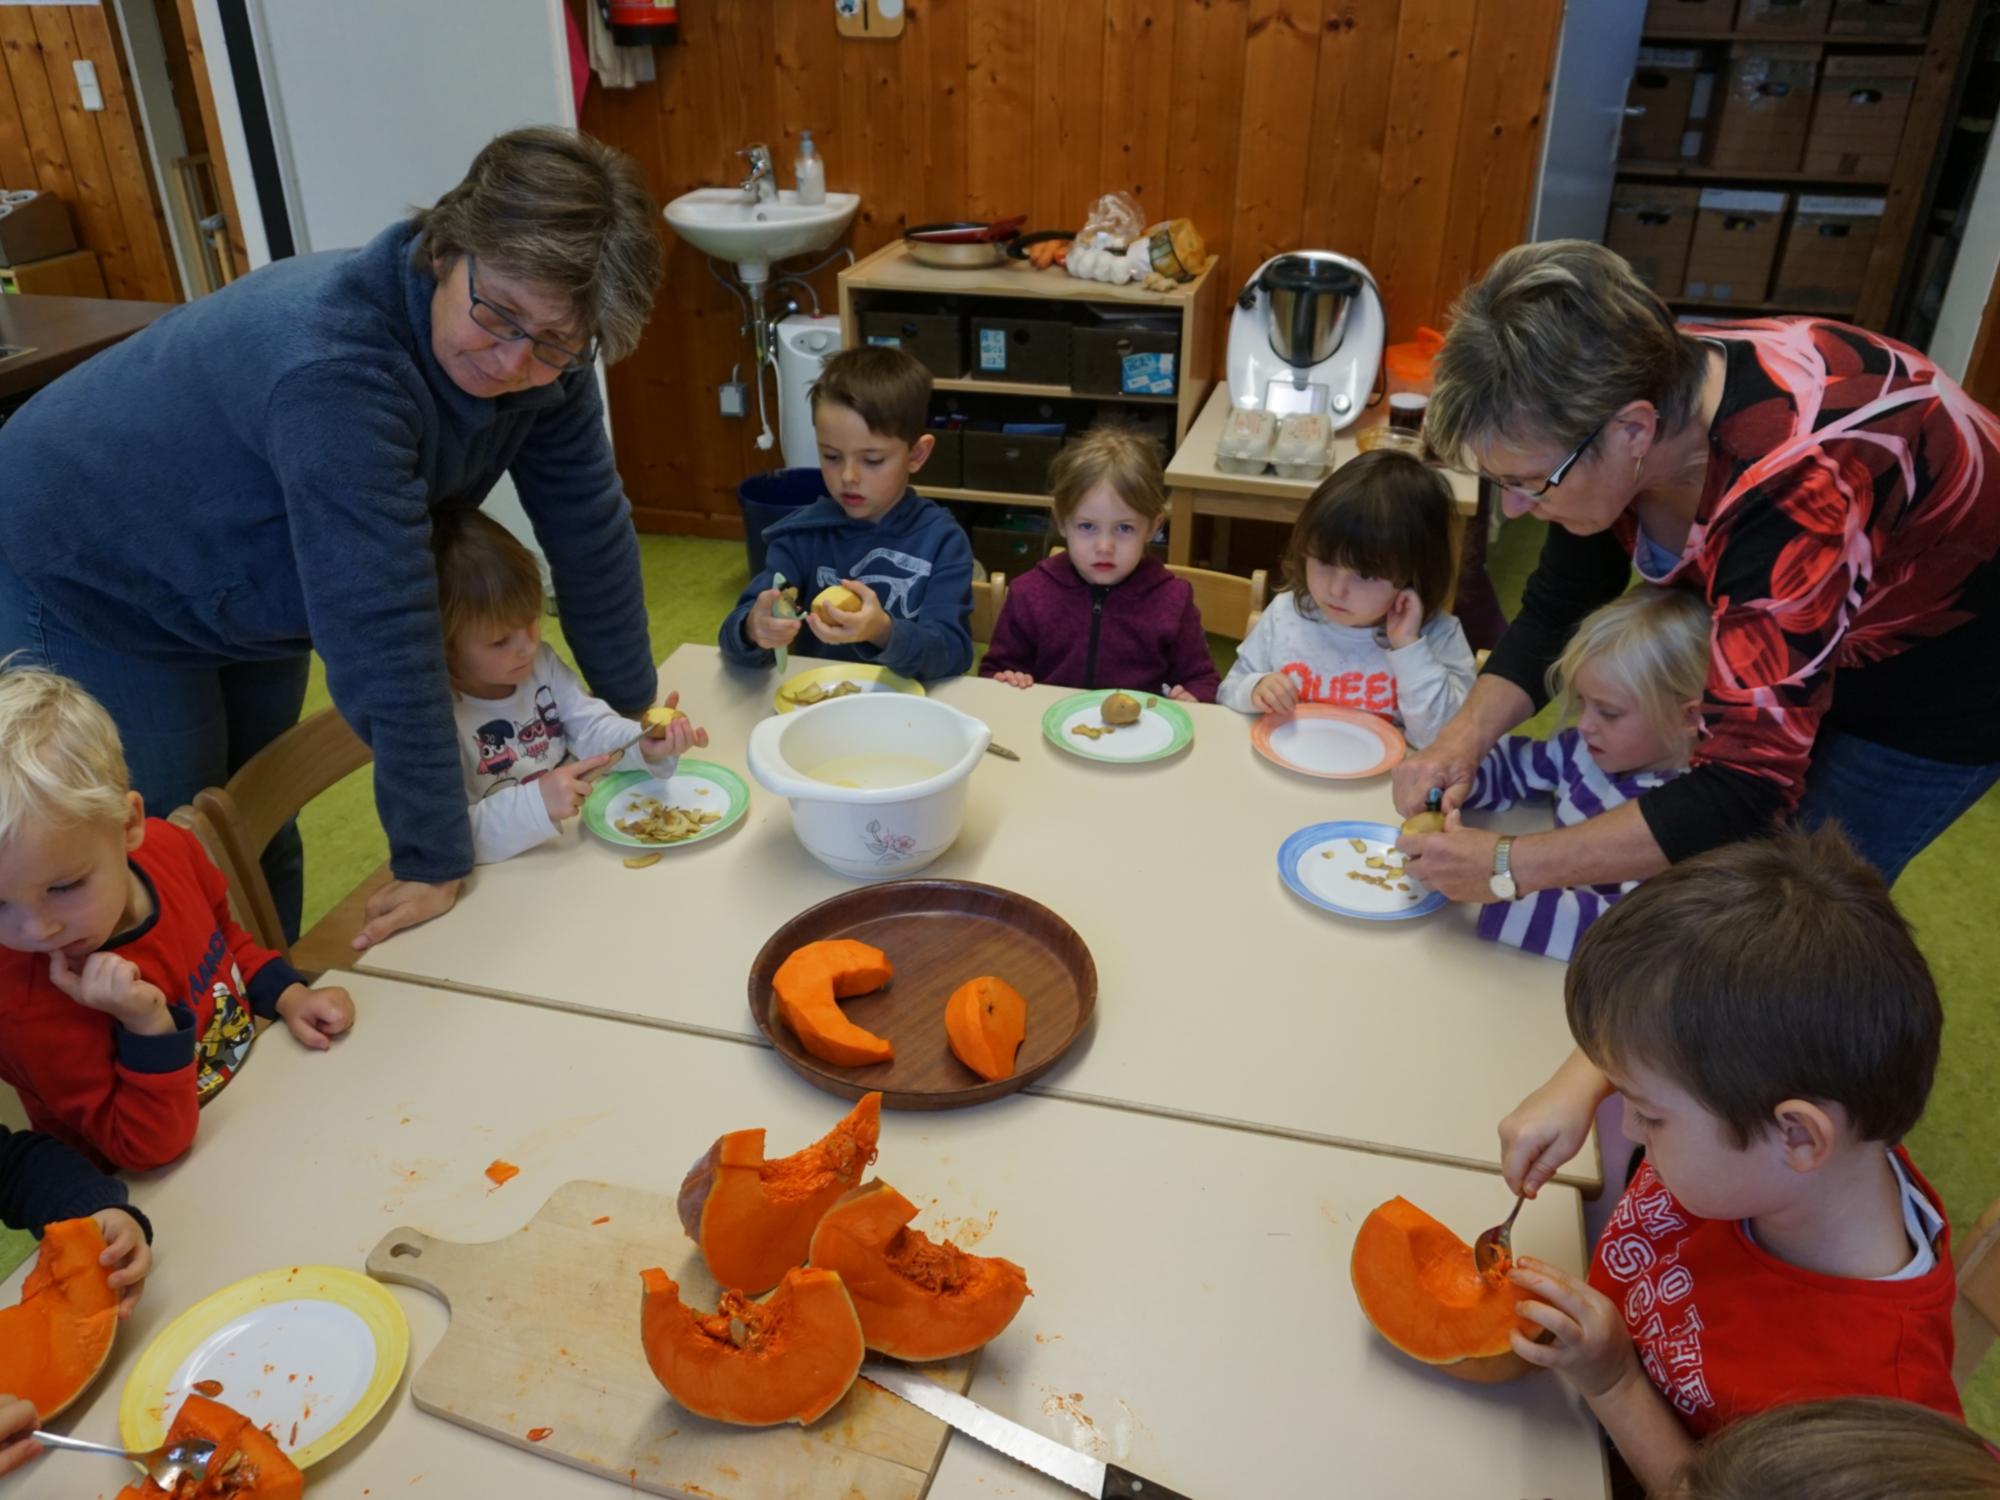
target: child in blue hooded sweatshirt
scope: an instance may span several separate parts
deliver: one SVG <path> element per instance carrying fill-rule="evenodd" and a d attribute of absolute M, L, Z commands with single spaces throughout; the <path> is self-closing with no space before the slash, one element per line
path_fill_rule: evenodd
<path fill-rule="evenodd" d="M 910 479 L 928 458 L 935 439 L 924 431 L 931 390 L 931 373 L 908 352 L 884 346 L 845 350 L 828 361 L 810 396 L 827 494 L 766 530 L 767 569 L 752 579 L 720 630 L 719 644 L 727 659 L 743 665 L 770 666 L 774 648 L 793 645 L 803 625 L 818 639 L 810 654 L 836 660 L 872 663 L 911 678 L 932 679 L 962 674 L 973 664 L 970 630 L 972 555 L 968 536 L 947 511 L 910 489 Z M 774 572 L 797 586 L 803 619 L 778 616 Z M 853 608 L 808 609 L 820 592 L 837 585 L 848 587 L 860 602 Z"/>

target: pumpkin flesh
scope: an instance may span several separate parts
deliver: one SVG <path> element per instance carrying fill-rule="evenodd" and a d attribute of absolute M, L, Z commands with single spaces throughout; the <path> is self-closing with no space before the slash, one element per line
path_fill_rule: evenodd
<path fill-rule="evenodd" d="M 787 1270 L 805 1263 L 814 1230 L 824 1212 L 861 1180 L 876 1154 L 880 1131 L 881 1094 L 869 1093 L 823 1139 L 787 1157 L 766 1161 L 762 1128 L 733 1132 L 720 1138 L 686 1175 L 677 1201 L 683 1227 L 700 1248 L 705 1263 L 718 1284 L 759 1294 L 778 1284 Z"/>
<path fill-rule="evenodd" d="M 840 1010 L 836 1001 L 871 993 L 890 982 L 894 969 L 882 951 L 857 941 L 841 939 L 809 943 L 790 953 L 771 979 L 777 1012 L 809 1054 L 837 1066 L 861 1066 L 893 1060 L 894 1044 L 853 1023 Z"/>
<path fill-rule="evenodd" d="M 871 1182 L 849 1194 L 825 1214 L 811 1239 L 811 1264 L 837 1272 L 852 1296 L 868 1348 L 894 1357 L 916 1361 L 944 1359 L 979 1349 L 1007 1327 L 1030 1292 L 1024 1270 L 1009 1260 L 971 1255 L 949 1242 L 939 1244 L 909 1226 L 918 1209 L 887 1183 Z"/>
<path fill-rule="evenodd" d="M 0 1391 L 30 1402 L 44 1422 L 64 1409 L 91 1384 L 108 1358 L 116 1333 L 119 1293 L 109 1285 L 109 1270 L 98 1263 L 106 1245 L 95 1221 L 84 1217 L 47 1225 L 35 1267 L 24 1282 L 20 1303 L 0 1311 Z"/>
<path fill-rule="evenodd" d="M 1388 1342 L 1409 1356 L 1460 1378 L 1483 1383 L 1509 1379 L 1532 1368 L 1512 1351 L 1510 1335 L 1517 1328 L 1531 1337 L 1539 1330 L 1517 1318 L 1516 1304 L 1528 1295 L 1510 1281 L 1506 1263 L 1484 1275 L 1476 1268 L 1471 1247 L 1451 1230 L 1400 1196 L 1371 1211 L 1355 1237 L 1350 1266 L 1355 1295 L 1367 1319 Z"/>
<path fill-rule="evenodd" d="M 960 986 L 948 1000 L 945 1015 L 948 1042 L 953 1053 L 968 1067 L 986 1081 L 999 1081 L 1012 1075 L 1027 1023 L 1027 1002 L 1013 987 L 995 976 L 980 976 Z"/>
<path fill-rule="evenodd" d="M 713 1420 L 751 1427 L 813 1422 L 839 1402 L 854 1382 L 865 1354 L 860 1324 L 838 1274 L 793 1266 L 771 1295 L 759 1303 L 734 1290 L 724 1291 L 715 1314 L 699 1314 L 681 1302 L 678 1285 L 659 1267 L 642 1270 L 641 1336 L 649 1366 L 671 1397 L 686 1410 Z"/>
<path fill-rule="evenodd" d="M 185 1479 L 169 1492 L 147 1479 L 120 1491 L 118 1500 L 240 1500 L 299 1500 L 303 1492 L 303 1474 L 270 1436 L 232 1408 L 197 1394 L 190 1394 L 177 1413 L 166 1438 L 168 1443 L 205 1439 L 217 1445 L 206 1476 L 200 1483 Z"/>

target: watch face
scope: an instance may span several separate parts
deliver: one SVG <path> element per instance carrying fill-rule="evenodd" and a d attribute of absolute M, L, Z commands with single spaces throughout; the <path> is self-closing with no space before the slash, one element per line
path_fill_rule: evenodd
<path fill-rule="evenodd" d="M 1490 890 L 1497 899 L 1505 901 L 1514 901 L 1518 894 L 1518 886 L 1510 874 L 1499 874 L 1492 877 L 1489 882 Z"/>

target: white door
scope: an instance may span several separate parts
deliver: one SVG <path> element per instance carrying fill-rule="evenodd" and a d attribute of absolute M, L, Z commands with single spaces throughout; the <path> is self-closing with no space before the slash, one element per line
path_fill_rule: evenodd
<path fill-rule="evenodd" d="M 1647 0 L 1570 0 L 1565 9 L 1551 93 L 1536 202 L 1528 239 L 1537 241 L 1560 238 L 1601 239 L 1606 226 L 1626 100 L 1638 52 Z"/>

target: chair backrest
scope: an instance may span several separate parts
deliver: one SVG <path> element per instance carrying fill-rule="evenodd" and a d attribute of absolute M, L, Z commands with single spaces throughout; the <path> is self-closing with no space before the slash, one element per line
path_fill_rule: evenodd
<path fill-rule="evenodd" d="M 262 853 L 276 833 L 310 801 L 372 760 L 371 752 L 333 708 L 327 708 L 306 718 L 252 756 L 222 787 L 210 787 L 196 794 L 192 810 L 198 821 L 188 824 L 212 851 L 223 850 L 216 862 L 230 882 L 232 899 L 246 928 L 264 945 L 283 952 L 287 946 L 275 904 L 260 864 Z"/>
<path fill-rule="evenodd" d="M 991 573 L 986 580 L 971 584 L 973 604 L 970 627 L 972 639 L 977 643 L 990 645 L 995 625 L 1005 601 L 1007 584 L 1004 573 Z"/>
<path fill-rule="evenodd" d="M 1989 1204 L 1976 1223 L 1971 1239 L 1956 1258 L 1957 1296 L 1953 1313 L 1955 1347 L 1953 1377 L 1963 1390 L 2000 1334 L 2000 1198 Z"/>
<path fill-rule="evenodd" d="M 1258 569 L 1248 577 L 1190 566 L 1168 564 L 1169 571 L 1192 584 L 1196 603 L 1205 631 L 1240 641 L 1246 638 L 1265 605 L 1268 592 L 1267 570 Z"/>

